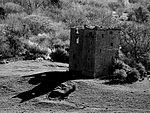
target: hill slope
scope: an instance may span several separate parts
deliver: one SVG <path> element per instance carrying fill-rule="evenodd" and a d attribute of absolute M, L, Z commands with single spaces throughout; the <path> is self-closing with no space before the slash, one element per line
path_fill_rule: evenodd
<path fill-rule="evenodd" d="M 29 84 L 28 81 L 33 77 L 25 78 L 20 77 L 23 75 L 27 75 L 31 74 L 31 70 L 35 75 L 36 71 L 36 69 L 30 70 L 27 69 L 30 68 L 27 66 L 31 66 L 35 65 L 38 69 L 42 68 L 43 70 L 43 66 L 49 66 L 49 71 L 56 70 L 61 70 L 67 69 L 65 65 L 61 64 L 57 64 L 58 69 L 56 69 L 55 64 L 46 62 L 43 63 L 41 62 L 30 61 L 24 62 L 19 61 L 19 63 L 10 63 L 9 66 L 9 70 L 8 74 L 6 68 L 1 68 L 1 72 L 3 72 L 0 77 L 0 113 L 15 113 L 19 112 L 28 113 L 63 113 L 101 113 L 123 112 L 126 113 L 149 113 L 150 111 L 150 83 L 147 79 L 142 82 L 137 82 L 133 84 L 129 85 L 107 85 L 104 83 L 108 81 L 92 80 L 77 80 L 71 81 L 77 86 L 77 90 L 71 94 L 70 94 L 68 99 L 62 101 L 54 100 L 49 100 L 46 98 L 47 94 L 37 97 L 23 103 L 19 103 L 21 99 L 15 98 L 11 98 L 14 96 L 22 92 L 32 89 L 37 86 Z M 5 67 L 7 65 L 1 65 L 1 67 Z M 25 74 L 24 70 L 28 70 L 26 74 Z M 11 74 L 10 70 L 14 70 Z M 15 70 L 16 69 L 14 68 L 19 68 L 19 70 Z M 26 65 L 21 65 L 24 64 Z M 22 69 L 22 74 L 21 72 Z M 6 74 L 7 76 L 4 75 Z"/>

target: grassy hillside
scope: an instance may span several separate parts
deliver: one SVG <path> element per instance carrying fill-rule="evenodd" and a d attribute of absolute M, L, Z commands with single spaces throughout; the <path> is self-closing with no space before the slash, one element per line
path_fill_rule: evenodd
<path fill-rule="evenodd" d="M 72 112 L 77 113 L 111 113 L 115 112 L 134 113 L 150 113 L 150 85 L 149 81 L 145 79 L 143 82 L 138 82 L 133 84 L 117 85 L 108 85 L 108 81 L 94 80 L 82 80 L 84 79 L 70 81 L 76 85 L 76 90 L 70 94 L 68 98 L 60 101 L 56 99 L 54 100 L 49 100 L 47 97 L 49 92 L 44 92 L 45 88 L 52 86 L 52 82 L 53 78 L 50 77 L 54 75 L 52 75 L 47 73 L 46 75 L 41 72 L 49 71 L 66 70 L 68 65 L 56 63 L 56 64 L 50 62 L 42 61 L 44 62 L 28 61 L 24 61 L 22 62 L 20 61 L 18 62 L 1 65 L 0 72 L 0 112 L 3 113 L 19 113 L 17 112 L 24 113 L 68 113 Z M 29 91 L 34 94 L 38 94 L 42 92 L 44 94 L 39 96 L 39 95 L 34 98 L 23 103 L 20 103 L 21 99 L 19 98 L 11 98 L 17 95 L 27 91 Z M 34 77 L 34 75 L 27 78 L 23 76 L 26 75 L 37 74 L 35 73 L 40 73 Z M 46 82 L 45 87 L 40 85 Z M 64 72 L 61 76 L 64 77 L 66 76 Z M 36 85 L 31 84 L 38 82 L 40 83 Z M 29 95 L 23 95 L 28 99 Z M 46 81 L 43 81 L 46 76 Z M 37 91 L 36 93 L 33 91 Z M 8 69 L 9 66 L 9 71 Z"/>

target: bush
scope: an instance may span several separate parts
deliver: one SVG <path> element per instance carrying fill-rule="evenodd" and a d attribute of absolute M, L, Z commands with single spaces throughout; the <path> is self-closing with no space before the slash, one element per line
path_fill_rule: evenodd
<path fill-rule="evenodd" d="M 124 64 L 124 62 L 120 60 L 115 60 L 113 65 L 114 69 L 122 69 Z"/>
<path fill-rule="evenodd" d="M 116 69 L 113 74 L 113 78 L 123 82 L 124 81 L 126 80 L 127 74 L 125 70 L 123 69 Z"/>
<path fill-rule="evenodd" d="M 57 32 L 56 33 L 56 38 L 63 40 L 61 41 L 66 41 L 70 39 L 70 31 L 69 30 L 65 30 L 63 29 Z"/>
<path fill-rule="evenodd" d="M 54 49 L 63 48 L 64 48 L 64 42 L 60 39 L 56 38 L 53 38 L 52 41 L 52 46 Z"/>
<path fill-rule="evenodd" d="M 48 7 L 43 9 L 43 13 L 41 14 L 45 14 L 43 15 L 50 17 L 51 19 L 56 21 L 59 22 L 61 18 L 62 18 L 61 13 L 62 10 L 60 8 L 52 6 L 50 7 L 51 6 Z"/>
<path fill-rule="evenodd" d="M 128 71 L 127 76 L 126 80 L 128 83 L 132 83 L 138 81 L 140 77 L 140 75 L 139 71 L 135 68 L 134 68 L 129 72 Z"/>
<path fill-rule="evenodd" d="M 70 40 L 66 40 L 64 43 L 64 48 L 69 49 L 70 47 Z"/>
<path fill-rule="evenodd" d="M 47 34 L 43 33 L 44 34 L 38 34 L 38 36 L 33 36 L 28 39 L 30 40 L 23 42 L 26 43 L 27 49 L 30 53 L 37 54 L 45 55 L 50 54 L 52 50 L 55 51 L 54 54 L 57 50 L 58 49 L 64 49 L 68 47 L 69 47 L 68 44 L 69 43 L 68 40 L 64 41 L 63 41 L 60 39 L 54 36 L 51 36 L 51 34 Z M 56 56 L 58 55 L 54 55 L 54 57 Z M 55 61 L 55 58 L 54 59 Z"/>
<path fill-rule="evenodd" d="M 147 75 L 147 73 L 145 67 L 141 64 L 143 63 L 138 63 L 137 65 L 136 63 L 136 68 L 139 72 L 140 74 L 140 78 L 146 77 Z"/>
<path fill-rule="evenodd" d="M 53 61 L 56 62 L 68 63 L 69 61 L 69 54 L 67 53 L 68 52 L 63 49 L 57 49 L 53 52 L 52 52 L 50 56 Z"/>
<path fill-rule="evenodd" d="M 28 27 L 27 25 L 26 27 L 26 25 L 22 19 L 25 15 L 25 14 L 21 13 L 23 14 L 9 14 L 5 20 L 5 24 L 2 24 L 0 27 L 0 36 L 1 34 L 0 41 L 0 54 L 2 54 L 2 58 L 16 57 L 21 56 L 24 52 L 25 51 L 24 44 L 22 41 L 26 38 L 28 38 L 30 35 L 30 31 Z"/>
<path fill-rule="evenodd" d="M 5 9 L 2 7 L 0 7 L 0 18 L 1 20 L 5 19 L 6 13 Z"/>
<path fill-rule="evenodd" d="M 20 13 L 24 11 L 24 9 L 21 5 L 13 3 L 14 2 L 7 2 L 6 4 L 5 2 L 4 9 L 5 9 L 7 13 Z"/>
<path fill-rule="evenodd" d="M 38 36 L 33 36 L 29 38 L 30 41 L 37 44 L 39 46 L 46 48 L 51 48 L 52 46 L 52 38 L 54 37 L 49 34 L 42 33 L 44 34 L 38 34 Z"/>
<path fill-rule="evenodd" d="M 0 39 L 0 56 L 1 54 L 0 59 L 2 59 L 8 57 L 12 56 L 11 55 L 10 51 L 10 47 L 8 43 L 4 43 L 5 40 L 2 40 L 6 37 L 1 36 Z"/>
<path fill-rule="evenodd" d="M 12 57 L 20 56 L 24 50 L 24 45 L 21 40 L 20 37 L 17 36 L 12 33 L 14 32 L 9 31 L 8 33 L 7 31 L 6 39 L 7 37 L 7 42 L 5 43 L 9 44 L 9 52 L 10 52 Z"/>
<path fill-rule="evenodd" d="M 131 71 L 132 68 L 128 65 L 123 62 L 123 61 L 116 59 L 112 64 L 113 71 L 116 69 L 123 69 L 127 72 Z"/>
<path fill-rule="evenodd" d="M 30 41 L 24 42 L 26 46 L 26 48 L 30 53 L 37 54 L 42 54 L 40 55 L 45 54 L 49 53 L 49 48 L 45 46 L 42 46 L 38 45 L 38 43 L 33 42 L 29 40 Z"/>
<path fill-rule="evenodd" d="M 86 24 L 96 26 L 100 26 L 109 27 L 113 25 L 113 26 L 117 24 L 118 22 L 118 20 L 114 18 L 113 18 L 111 10 L 108 10 L 110 9 L 104 7 L 100 8 L 90 7 L 91 6 L 87 6 L 83 9 L 85 9 L 86 19 Z"/>
<path fill-rule="evenodd" d="M 62 17 L 61 20 L 66 23 L 68 27 L 81 26 L 85 24 L 86 22 L 86 16 L 85 15 L 86 13 L 82 6 L 79 4 L 73 4 L 71 8 L 62 10 L 62 15 L 61 13 Z"/>
<path fill-rule="evenodd" d="M 21 55 L 24 51 L 24 45 L 21 41 L 17 36 L 9 36 L 4 38 L 6 38 L 6 41 L 3 40 L 3 38 L 0 38 L 0 41 L 2 41 L 2 43 L 0 43 L 0 45 L 1 51 L 0 49 L 0 54 L 2 54 L 2 58 L 6 58 L 13 57 L 21 56 Z"/>
<path fill-rule="evenodd" d="M 13 34 L 19 37 L 21 37 L 28 38 L 31 34 L 29 26 L 26 24 L 25 23 L 23 19 L 26 15 L 26 13 L 22 13 L 20 14 L 9 14 L 6 19 L 5 21 L 5 25 L 6 23 L 10 32 L 10 29 L 12 33 L 13 31 Z"/>
<path fill-rule="evenodd" d="M 6 36 L 8 43 L 9 41 L 10 48 L 12 49 L 14 48 L 15 50 L 13 51 L 17 51 L 22 48 L 23 50 L 23 46 L 22 39 L 25 38 L 29 37 L 30 33 L 28 32 L 30 32 L 29 28 L 25 25 L 23 19 L 22 21 L 23 16 L 26 16 L 23 14 L 9 14 L 5 21 L 6 22 L 5 33 L 5 38 Z"/>
<path fill-rule="evenodd" d="M 132 67 L 131 64 L 132 62 L 133 64 L 133 60 L 129 58 L 120 50 L 119 50 L 116 56 L 117 59 Z"/>
<path fill-rule="evenodd" d="M 110 74 L 112 73 L 113 75 L 112 79 L 116 80 L 116 79 L 120 81 L 129 82 L 127 83 L 137 82 L 135 81 L 139 80 L 140 76 L 141 78 L 144 77 L 146 75 L 146 71 L 144 67 L 141 63 L 135 65 L 135 62 L 134 65 L 133 63 L 134 67 L 131 67 L 123 62 L 123 61 L 116 59 L 118 60 L 114 60 L 110 69 L 111 69 L 111 73 Z"/>
<path fill-rule="evenodd" d="M 134 21 L 140 23 L 145 23 L 149 21 L 149 13 L 147 9 L 145 7 L 141 6 L 137 6 L 131 9 L 130 10 L 130 11 L 128 15 L 128 20 L 130 21 Z"/>
<path fill-rule="evenodd" d="M 92 1 L 90 0 L 88 4 L 90 6 L 99 8 L 104 6 L 103 5 L 102 3 L 95 2 L 97 1 Z M 83 3 L 82 3 L 83 5 L 85 4 Z"/>
<path fill-rule="evenodd" d="M 31 31 L 33 35 L 38 35 L 39 33 L 43 34 L 41 33 L 49 33 L 54 34 L 55 32 L 56 31 L 57 31 L 61 28 L 62 24 L 61 22 L 59 23 L 53 21 L 48 17 L 36 15 L 29 15 L 25 17 L 24 18 L 25 23 L 29 26 Z"/>
<path fill-rule="evenodd" d="M 60 0 L 51 0 L 51 4 L 54 5 L 55 5 L 59 4 Z"/>
<path fill-rule="evenodd" d="M 122 7 L 120 3 L 116 2 L 111 2 L 108 4 L 109 8 L 113 11 L 116 11 L 117 9 Z"/>

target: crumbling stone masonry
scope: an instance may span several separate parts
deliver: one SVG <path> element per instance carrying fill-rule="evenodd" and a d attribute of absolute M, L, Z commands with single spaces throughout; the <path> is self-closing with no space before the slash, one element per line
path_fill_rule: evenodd
<path fill-rule="evenodd" d="M 86 26 L 82 27 L 84 28 L 71 28 L 70 39 L 70 53 L 69 66 L 69 70 L 72 71 L 81 72 L 83 75 L 88 76 L 93 78 L 100 77 L 103 75 L 108 75 L 108 70 L 113 58 L 114 58 L 117 52 L 118 52 L 119 46 L 120 29 L 118 28 L 104 28 L 98 27 L 90 28 Z"/>

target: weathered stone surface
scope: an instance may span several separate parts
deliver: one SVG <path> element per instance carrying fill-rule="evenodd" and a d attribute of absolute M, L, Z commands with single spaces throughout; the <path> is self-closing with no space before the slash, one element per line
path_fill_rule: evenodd
<path fill-rule="evenodd" d="M 70 94 L 76 90 L 76 86 L 73 84 L 69 84 L 66 82 L 67 83 L 62 83 L 60 86 L 56 87 L 53 91 L 49 93 L 48 98 L 50 99 L 54 98 L 52 99 L 64 99 L 68 97 L 69 95 Z"/>
<path fill-rule="evenodd" d="M 108 75 L 108 70 L 109 66 L 112 62 L 112 58 L 115 57 L 119 49 L 119 44 L 120 29 L 114 28 L 116 27 L 104 28 L 99 27 L 91 28 L 86 27 L 82 28 L 71 28 L 70 51 L 70 52 L 69 71 L 78 71 L 90 78 L 100 77 L 103 75 Z"/>

